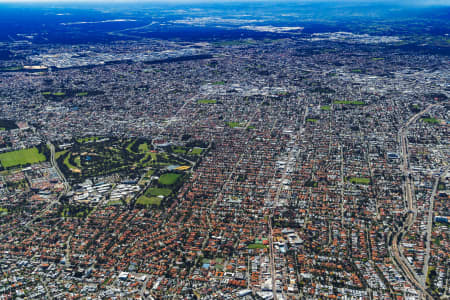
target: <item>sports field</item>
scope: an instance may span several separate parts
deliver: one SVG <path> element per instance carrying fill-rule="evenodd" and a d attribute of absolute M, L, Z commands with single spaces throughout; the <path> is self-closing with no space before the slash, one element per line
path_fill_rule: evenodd
<path fill-rule="evenodd" d="M 433 124 L 437 124 L 441 122 L 439 120 L 435 118 L 425 117 L 426 118 L 422 118 L 421 120 L 426 123 Z"/>
<path fill-rule="evenodd" d="M 242 127 L 241 123 L 239 122 L 227 122 L 227 125 L 231 128 Z"/>
<path fill-rule="evenodd" d="M 364 105 L 366 104 L 362 101 L 352 101 L 342 100 L 338 100 L 340 101 L 335 101 L 332 103 L 336 104 L 340 104 L 357 105 Z"/>
<path fill-rule="evenodd" d="M 188 153 L 191 155 L 200 155 L 202 153 L 203 149 L 196 147 L 195 147 Z"/>
<path fill-rule="evenodd" d="M 216 100 L 210 99 L 200 99 L 202 100 L 198 100 L 197 103 L 202 104 L 216 104 L 217 102 Z"/>
<path fill-rule="evenodd" d="M 165 173 L 167 174 L 163 174 L 159 179 L 159 182 L 164 185 L 171 185 L 175 183 L 181 175 L 180 174 L 172 173 Z"/>
<path fill-rule="evenodd" d="M 162 188 L 149 188 L 145 193 L 145 195 L 149 197 L 154 196 L 160 196 L 158 195 L 166 196 L 170 195 L 172 191 L 170 189 Z"/>
<path fill-rule="evenodd" d="M 262 249 L 267 248 L 267 246 L 259 243 L 253 243 L 255 244 L 251 244 L 246 247 L 249 249 Z"/>
<path fill-rule="evenodd" d="M 161 202 L 162 199 L 158 197 L 148 197 L 144 195 L 139 197 L 136 203 L 139 204 L 147 206 L 148 205 L 153 205 L 160 206 Z"/>
<path fill-rule="evenodd" d="M 366 184 L 364 185 L 370 184 L 370 178 L 351 177 L 349 180 L 351 183 L 356 184 Z"/>
<path fill-rule="evenodd" d="M 31 164 L 41 162 L 46 160 L 45 156 L 41 153 L 39 153 L 38 149 L 34 147 L 34 148 L 25 149 L 4 153 L 0 154 L 0 161 L 3 167 L 7 168 L 8 167 L 18 166 L 20 165 Z"/>

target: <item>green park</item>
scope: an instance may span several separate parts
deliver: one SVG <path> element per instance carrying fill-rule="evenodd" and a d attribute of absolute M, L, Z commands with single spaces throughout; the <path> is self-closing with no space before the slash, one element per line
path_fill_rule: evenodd
<path fill-rule="evenodd" d="M 355 105 L 365 105 L 365 102 L 361 101 L 354 101 L 342 100 L 338 100 L 333 102 L 334 104 L 338 104 Z"/>
<path fill-rule="evenodd" d="M 39 152 L 39 150 L 35 147 L 32 148 L 17 150 L 16 151 L 8 152 L 0 154 L 0 159 L 1 165 L 5 168 L 13 167 L 16 166 L 20 166 L 42 162 L 46 160 L 45 155 Z"/>
<path fill-rule="evenodd" d="M 366 185 L 370 184 L 370 178 L 358 177 L 352 177 L 348 179 L 351 183 L 356 184 L 361 184 Z"/>
<path fill-rule="evenodd" d="M 200 99 L 202 100 L 198 100 L 197 103 L 202 104 L 216 104 L 217 102 L 216 100 L 208 99 Z"/>

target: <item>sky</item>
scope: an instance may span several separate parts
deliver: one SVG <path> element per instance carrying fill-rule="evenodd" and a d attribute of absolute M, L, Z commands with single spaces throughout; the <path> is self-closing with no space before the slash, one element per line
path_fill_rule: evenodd
<path fill-rule="evenodd" d="M 162 3 L 166 2 L 175 3 L 188 3 L 192 2 L 194 3 L 203 2 L 207 3 L 222 2 L 260 2 L 262 1 L 275 3 L 278 2 L 284 2 L 288 1 L 295 2 L 291 0 L 0 0 L 0 3 L 59 3 L 63 2 L 70 3 L 140 3 Z M 301 0 L 296 2 L 302 3 L 325 2 L 339 3 L 342 2 L 349 3 L 353 3 L 357 4 L 362 2 L 367 3 L 373 2 L 374 3 L 378 2 L 398 4 L 411 5 L 422 5 L 426 6 L 431 5 L 450 5 L 450 0 L 378 0 L 309 0 Z"/>
<path fill-rule="evenodd" d="M 106 2 L 104 3 L 119 2 L 123 3 L 132 2 L 139 2 L 143 3 L 148 2 L 148 3 L 155 2 L 168 2 L 166 1 L 175 2 L 199 2 L 199 1 L 212 3 L 215 2 L 257 2 L 262 0 L 163 0 L 100 0 L 0 0 L 0 3 L 16 3 L 21 2 L 25 3 L 29 3 L 62 2 L 70 2 L 74 3 L 89 2 Z M 384 0 L 380 1 L 372 0 L 367 0 L 363 1 L 359 0 L 302 0 L 298 3 L 307 2 L 337 2 L 335 3 L 344 2 L 351 2 L 355 3 L 362 2 L 391 2 L 395 3 L 404 2 L 405 4 L 409 2 L 412 3 L 428 5 L 429 4 L 441 4 L 450 5 L 450 0 L 402 0 L 398 1 L 392 0 Z M 261 1 L 280 2 L 286 2 L 286 0 L 263 0 Z"/>

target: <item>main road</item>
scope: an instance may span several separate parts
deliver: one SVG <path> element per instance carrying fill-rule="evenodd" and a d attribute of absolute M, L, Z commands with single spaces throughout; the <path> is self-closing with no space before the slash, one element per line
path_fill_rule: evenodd
<path fill-rule="evenodd" d="M 47 146 L 49 147 L 51 154 L 50 161 L 52 165 L 56 171 L 64 185 L 64 191 L 59 194 L 57 198 L 49 203 L 40 213 L 24 224 L 23 223 L 23 227 L 24 227 L 33 232 L 34 232 L 34 230 L 30 225 L 47 213 L 53 206 L 58 204 L 61 197 L 66 194 L 69 190 L 70 186 L 65 177 L 63 173 L 61 172 L 56 163 L 55 156 L 55 150 L 54 145 L 49 142 L 47 142 Z M 0 239 L 2 239 L 6 236 L 12 234 L 19 229 L 17 228 L 16 228 L 0 237 Z"/>
<path fill-rule="evenodd" d="M 53 167 L 56 171 L 60 178 L 60 179 L 64 185 L 64 190 L 60 193 L 59 194 L 57 198 L 49 203 L 41 213 L 25 224 L 25 226 L 31 230 L 34 230 L 29 227 L 30 223 L 31 224 L 36 220 L 41 217 L 49 211 L 54 205 L 58 205 L 59 201 L 63 195 L 64 196 L 70 190 L 70 186 L 66 179 L 64 175 L 59 168 L 56 162 L 55 155 L 55 149 L 54 145 L 50 142 L 47 142 L 47 146 L 49 147 L 51 154 L 50 161 Z"/>
<path fill-rule="evenodd" d="M 430 199 L 429 209 L 427 219 L 427 234 L 425 255 L 424 259 L 423 274 L 421 280 L 421 282 L 424 286 L 426 281 L 429 266 L 430 250 L 430 246 L 432 230 L 433 217 L 434 205 L 434 201 L 438 188 L 439 181 L 445 177 L 450 167 L 446 167 L 442 172 L 440 176 L 436 176 L 432 192 Z"/>
<path fill-rule="evenodd" d="M 70 190 L 70 186 L 66 179 L 64 175 L 59 168 L 56 162 L 55 153 L 55 149 L 54 145 L 50 142 L 47 142 L 47 146 L 49 147 L 51 153 L 51 157 L 50 160 L 53 167 L 55 169 L 64 185 L 64 192 L 60 194 L 60 197 L 65 194 Z"/>
<path fill-rule="evenodd" d="M 292 166 L 298 159 L 300 152 L 294 145 L 288 155 L 287 163 L 284 169 L 284 171 L 278 185 L 275 197 L 274 196 L 271 212 L 269 216 L 268 224 L 269 234 L 269 254 L 270 264 L 272 283 L 272 287 L 273 299 L 277 300 L 276 272 L 275 267 L 274 256 L 273 231 L 272 225 L 273 211 L 273 206 L 278 204 L 280 195 L 284 184 L 283 183 L 288 175 L 288 171 Z M 307 116 L 310 109 L 307 106 L 303 115 L 302 122 L 302 126 L 300 127 L 295 135 L 291 136 L 291 142 L 298 143 L 300 135 L 304 132 L 305 125 Z M 275 180 L 275 173 L 273 178 Z"/>
<path fill-rule="evenodd" d="M 400 252 L 400 250 L 398 246 L 401 241 L 401 237 L 408 231 L 410 226 L 414 223 L 417 214 L 413 197 L 414 193 L 414 187 L 410 179 L 409 158 L 407 144 L 407 135 L 409 126 L 416 121 L 433 107 L 438 104 L 433 104 L 428 106 L 422 111 L 412 116 L 400 130 L 399 133 L 399 137 L 401 145 L 401 150 L 403 159 L 403 163 L 401 167 L 405 178 L 404 189 L 405 187 L 405 197 L 407 202 L 408 212 L 407 218 L 400 229 L 394 234 L 391 247 L 389 248 L 390 254 L 397 265 L 403 272 L 406 277 L 421 293 L 421 298 L 429 299 L 433 299 L 430 294 L 426 290 L 426 286 L 421 281 L 416 273 L 411 268 Z"/>

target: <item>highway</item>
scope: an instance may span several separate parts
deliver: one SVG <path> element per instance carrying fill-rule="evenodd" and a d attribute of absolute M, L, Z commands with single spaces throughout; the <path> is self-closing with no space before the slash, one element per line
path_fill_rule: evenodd
<path fill-rule="evenodd" d="M 29 227 L 29 225 L 39 218 L 40 218 L 48 212 L 54 205 L 58 205 L 61 198 L 63 196 L 70 190 L 70 186 L 66 179 L 64 175 L 60 170 L 56 162 L 55 155 L 55 149 L 54 145 L 49 142 L 47 142 L 47 146 L 48 146 L 51 152 L 51 156 L 50 161 L 53 167 L 59 175 L 60 179 L 64 185 L 64 191 L 61 192 L 56 199 L 49 203 L 41 213 L 25 224 L 26 225 L 24 226 L 33 231 L 33 229 Z"/>
<path fill-rule="evenodd" d="M 340 151 L 340 163 L 341 161 L 340 168 L 341 182 L 340 197 L 341 201 L 340 206 L 341 213 L 340 211 L 341 217 L 341 225 L 343 229 L 344 227 L 344 211 L 345 213 L 344 206 L 344 200 L 345 202 L 344 195 L 345 180 L 344 171 L 344 165 L 343 146 L 340 144 L 338 144 Z"/>
<path fill-rule="evenodd" d="M 425 285 L 428 272 L 430 253 L 430 246 L 432 230 L 433 219 L 434 203 L 435 196 L 437 192 L 438 188 L 439 181 L 446 176 L 449 167 L 448 167 L 442 172 L 441 176 L 435 178 L 435 181 L 433 187 L 432 194 L 430 198 L 430 202 L 428 214 L 427 224 L 426 247 L 424 260 L 424 264 L 422 272 L 423 274 L 421 280 L 422 285 Z"/>
<path fill-rule="evenodd" d="M 51 158 L 50 160 L 52 165 L 58 174 L 60 178 L 64 185 L 64 192 L 59 195 L 61 196 L 57 199 L 59 200 L 60 197 L 65 194 L 70 190 L 70 186 L 66 179 L 64 175 L 59 168 L 56 162 L 55 153 L 55 149 L 54 145 L 50 142 L 47 142 L 47 146 L 48 146 L 51 152 Z"/>
<path fill-rule="evenodd" d="M 23 227 L 24 227 L 33 232 L 34 232 L 34 229 L 30 227 L 30 225 L 47 213 L 53 206 L 59 204 L 59 202 L 60 198 L 64 195 L 70 190 L 70 186 L 67 181 L 65 177 L 58 167 L 56 163 L 55 156 L 55 149 L 53 145 L 49 141 L 47 144 L 51 152 L 51 156 L 50 161 L 52 165 L 55 169 L 64 185 L 64 191 L 59 194 L 57 198 L 49 203 L 40 213 L 24 224 L 23 223 Z M 7 234 L 12 234 L 20 228 L 21 227 L 17 227 L 16 229 L 7 233 L 0 237 L 2 240 Z"/>
<path fill-rule="evenodd" d="M 397 265 L 402 271 L 406 277 L 421 293 L 420 298 L 423 299 L 433 299 L 430 294 L 426 290 L 426 286 L 421 281 L 416 274 L 410 267 L 408 263 L 400 251 L 398 246 L 401 241 L 401 237 L 408 231 L 410 226 L 414 223 L 417 214 L 413 197 L 414 193 L 414 187 L 410 179 L 408 147 L 407 135 L 409 126 L 416 121 L 433 107 L 438 104 L 434 104 L 428 106 L 422 111 L 412 116 L 400 130 L 398 134 L 401 145 L 401 152 L 403 159 L 403 163 L 401 167 L 405 178 L 404 186 L 406 199 L 408 210 L 406 220 L 398 231 L 394 233 L 392 244 L 389 248 L 391 256 Z"/>

